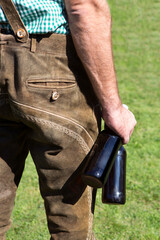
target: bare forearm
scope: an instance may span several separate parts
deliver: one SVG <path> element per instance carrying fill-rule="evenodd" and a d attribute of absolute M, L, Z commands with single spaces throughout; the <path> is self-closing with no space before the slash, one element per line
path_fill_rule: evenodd
<path fill-rule="evenodd" d="M 89 1 L 75 0 L 66 0 L 66 6 L 68 14 L 69 20 L 69 24 L 76 50 L 84 66 L 99 100 L 103 108 L 104 108 L 108 111 L 112 108 L 118 108 L 121 103 L 118 93 L 117 81 L 114 68 L 112 51 L 111 40 L 111 20 L 110 13 L 108 5 L 105 0 L 98 1 L 94 0 Z"/>
<path fill-rule="evenodd" d="M 128 143 L 131 135 L 136 124 L 135 116 L 128 110 L 123 107 L 118 93 L 118 89 L 116 77 L 113 60 L 111 40 L 111 18 L 109 8 L 106 0 L 65 0 L 66 7 L 68 15 L 70 28 L 76 50 L 85 68 L 97 96 L 98 97 L 102 107 L 102 115 L 104 120 L 110 129 L 117 133 L 122 139 L 124 143 Z"/>

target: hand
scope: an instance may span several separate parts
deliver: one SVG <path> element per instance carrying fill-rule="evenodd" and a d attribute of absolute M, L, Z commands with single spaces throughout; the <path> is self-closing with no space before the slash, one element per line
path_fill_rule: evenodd
<path fill-rule="evenodd" d="M 132 112 L 127 109 L 122 105 L 121 105 L 115 110 L 116 109 L 112 110 L 110 107 L 110 111 L 103 109 L 102 110 L 102 115 L 105 122 L 107 126 L 119 136 L 121 137 L 123 144 L 127 144 L 128 143 L 135 126 L 137 123 L 135 118 Z"/>

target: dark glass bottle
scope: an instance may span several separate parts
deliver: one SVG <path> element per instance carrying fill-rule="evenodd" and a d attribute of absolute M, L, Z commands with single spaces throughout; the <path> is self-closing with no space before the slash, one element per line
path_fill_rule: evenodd
<path fill-rule="evenodd" d="M 118 136 L 111 134 L 108 133 L 108 130 L 104 130 L 99 134 L 95 143 L 93 147 L 87 157 L 87 164 L 83 173 L 82 176 L 83 181 L 88 185 L 95 188 L 99 188 L 105 185 L 106 182 L 110 171 L 113 165 L 115 158 L 120 147 L 122 143 L 120 138 Z"/>
<path fill-rule="evenodd" d="M 126 151 L 124 147 L 122 146 L 121 146 L 116 157 L 112 168 L 109 174 L 106 184 L 103 186 L 102 191 L 102 202 L 108 204 L 125 204 L 126 198 Z"/>

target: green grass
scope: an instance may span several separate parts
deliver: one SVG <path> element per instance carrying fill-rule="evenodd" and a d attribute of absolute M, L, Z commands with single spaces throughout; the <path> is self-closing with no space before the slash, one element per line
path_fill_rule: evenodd
<path fill-rule="evenodd" d="M 151 1 L 147 0 L 114 0 L 110 1 L 113 23 L 113 42 L 115 62 L 121 98 L 128 105 L 135 115 L 138 123 L 130 142 L 126 147 L 128 155 L 127 160 L 127 203 L 123 206 L 115 206 L 102 204 L 101 199 L 101 190 L 98 190 L 95 212 L 94 229 L 96 236 L 98 240 L 160 240 L 160 186 L 160 179 L 159 175 L 160 163 L 159 159 L 160 143 L 160 106 L 160 39 L 160 28 L 159 24 L 160 8 L 160 2 L 156 0 Z M 13 222 L 12 228 L 8 233 L 7 240 L 45 240 L 49 239 L 42 199 L 39 196 L 38 184 L 35 170 L 32 162 L 29 156 L 27 160 L 26 168 L 17 195 L 15 208 L 12 216 Z"/>

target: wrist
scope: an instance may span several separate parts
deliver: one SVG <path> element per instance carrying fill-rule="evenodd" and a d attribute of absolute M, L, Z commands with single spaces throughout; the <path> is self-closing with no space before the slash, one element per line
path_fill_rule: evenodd
<path fill-rule="evenodd" d="M 105 101 L 102 105 L 102 112 L 109 115 L 111 114 L 111 115 L 115 112 L 120 111 L 123 106 L 120 98 L 118 96 L 116 100 L 115 98 L 113 99 L 107 99 L 107 101 Z"/>

